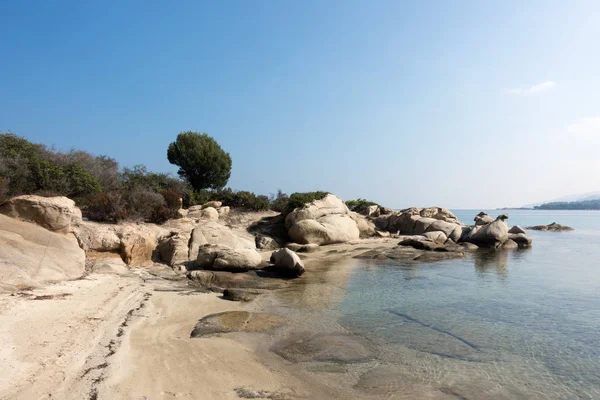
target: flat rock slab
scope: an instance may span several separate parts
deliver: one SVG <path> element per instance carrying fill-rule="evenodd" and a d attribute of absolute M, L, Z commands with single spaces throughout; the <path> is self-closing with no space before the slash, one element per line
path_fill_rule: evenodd
<path fill-rule="evenodd" d="M 374 353 L 373 348 L 370 342 L 362 337 L 335 333 L 333 334 L 317 335 L 312 337 L 297 339 L 290 341 L 285 341 L 272 347 L 271 351 L 292 362 L 332 362 L 344 364 L 349 363 L 363 362 L 374 358 Z"/>
<path fill-rule="evenodd" d="M 222 289 L 234 288 L 253 289 L 261 289 L 270 290 L 284 288 L 290 284 L 286 281 L 281 279 L 275 278 L 273 274 L 266 271 L 254 271 L 239 273 L 235 273 L 224 271 L 195 270 L 188 272 L 187 276 L 192 284 L 209 288 L 217 288 Z"/>
<path fill-rule="evenodd" d="M 463 258 L 467 255 L 461 251 L 435 251 L 421 250 L 406 246 L 398 246 L 393 248 L 377 248 L 358 255 L 353 258 L 360 259 L 386 260 L 397 261 L 406 261 L 427 262 L 431 262 L 450 259 Z"/>
<path fill-rule="evenodd" d="M 232 289 L 225 289 L 223 292 L 223 297 L 225 300 L 236 301 L 248 302 L 252 300 L 257 296 L 265 292 L 260 290 L 246 289 L 236 289 L 230 288 Z"/>
<path fill-rule="evenodd" d="M 541 231 L 550 231 L 554 232 L 565 231 L 571 231 L 575 230 L 571 227 L 567 226 L 565 226 L 554 222 L 548 225 L 544 225 L 530 226 L 525 229 L 527 229 Z"/>
<path fill-rule="evenodd" d="M 245 311 L 228 311 L 209 315 L 199 320 L 199 321 L 191 333 L 192 338 L 212 336 L 218 334 L 234 332 L 261 332 L 266 331 L 281 325 L 285 320 L 285 318 L 269 314 L 247 312 Z"/>

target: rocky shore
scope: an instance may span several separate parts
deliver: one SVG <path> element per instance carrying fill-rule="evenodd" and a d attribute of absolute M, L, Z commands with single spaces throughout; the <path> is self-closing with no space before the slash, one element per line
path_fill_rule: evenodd
<path fill-rule="evenodd" d="M 474 217 L 474 225 L 466 226 L 448 210 L 440 207 L 414 208 L 398 211 L 376 206 L 353 212 L 337 197 L 331 194 L 284 213 L 242 213 L 215 202 L 180 211 L 181 217 L 159 225 L 143 223 L 102 224 L 83 220 L 74 202 L 68 198 L 18 197 L 0 205 L 0 294 L 2 358 L 8 372 L 0 382 L 0 398 L 169 398 L 237 398 L 254 393 L 255 398 L 348 398 L 344 388 L 322 385 L 268 368 L 286 360 L 301 360 L 306 349 L 332 355 L 339 344 L 355 349 L 358 358 L 369 354 L 368 346 L 341 336 L 312 338 L 313 343 L 294 342 L 271 349 L 260 357 L 232 335 L 248 334 L 261 335 L 286 324 L 286 318 L 261 312 L 271 293 L 287 290 L 297 280 L 308 283 L 313 279 L 321 279 L 322 265 L 335 265 L 339 271 L 346 260 L 371 259 L 392 263 L 419 263 L 467 257 L 482 249 L 498 251 L 531 247 L 532 241 L 519 226 L 508 228 L 506 213 L 494 218 L 482 213 Z M 158 378 L 149 365 L 166 365 L 169 372 Z M 185 381 L 186 372 L 193 369 L 203 376 L 193 383 Z M 318 301 L 320 294 L 312 294 L 309 302 Z"/>

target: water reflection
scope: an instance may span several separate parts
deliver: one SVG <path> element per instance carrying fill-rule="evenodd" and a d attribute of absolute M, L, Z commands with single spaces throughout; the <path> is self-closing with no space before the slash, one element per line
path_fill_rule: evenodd
<path fill-rule="evenodd" d="M 500 278 L 505 279 L 508 275 L 509 250 L 499 249 L 480 249 L 474 253 L 474 264 L 476 271 L 480 274 L 488 274 L 491 272 L 495 272 Z"/>

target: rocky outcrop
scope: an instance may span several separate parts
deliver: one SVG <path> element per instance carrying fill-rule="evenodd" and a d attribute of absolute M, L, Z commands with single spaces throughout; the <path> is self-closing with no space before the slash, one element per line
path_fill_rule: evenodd
<path fill-rule="evenodd" d="M 85 268 L 85 254 L 74 238 L 55 233 L 34 224 L 0 215 L 0 289 L 11 290 L 17 290 L 47 282 L 52 282 L 78 278 L 83 275 Z"/>
<path fill-rule="evenodd" d="M 294 241 L 301 244 L 315 243 L 321 245 L 337 243 L 342 243 L 358 239 L 360 235 L 359 229 L 356 223 L 349 214 L 351 214 L 344 202 L 334 195 L 328 194 L 322 199 L 314 201 L 302 207 L 297 208 L 287 215 L 285 219 L 285 226 L 290 237 Z"/>
<path fill-rule="evenodd" d="M 474 218 L 475 224 L 476 225 L 485 225 L 494 221 L 494 218 L 493 218 L 486 213 L 485 212 L 481 212 Z"/>
<path fill-rule="evenodd" d="M 201 246 L 207 244 L 219 245 L 235 249 L 256 249 L 255 238 L 250 234 L 246 232 L 231 229 L 218 223 L 210 221 L 199 225 L 194 228 L 192 233 L 190 245 L 190 258 L 195 260 L 197 253 L 197 249 Z"/>
<path fill-rule="evenodd" d="M 535 230 L 540 231 L 550 231 L 554 232 L 567 231 L 573 231 L 574 229 L 570 227 L 559 224 L 555 222 L 552 223 L 548 225 L 546 225 L 529 226 L 527 229 Z"/>
<path fill-rule="evenodd" d="M 105 224 L 84 221 L 77 226 L 73 232 L 77 239 L 81 248 L 86 251 L 113 252 L 118 252 L 120 249 L 121 240 L 119 233 L 121 228 L 119 225 Z"/>
<path fill-rule="evenodd" d="M 121 239 L 120 248 L 121 258 L 129 265 L 141 265 L 146 264 L 152 261 L 155 250 L 157 246 L 164 238 L 169 236 L 169 232 L 163 228 L 150 224 L 133 224 L 122 226 L 119 234 Z"/>
<path fill-rule="evenodd" d="M 518 245 L 519 248 L 527 248 L 531 247 L 532 243 L 532 239 L 525 234 L 526 233 L 521 233 L 513 234 L 509 233 L 508 238 L 508 240 L 510 240 L 514 242 Z"/>
<path fill-rule="evenodd" d="M 508 233 L 511 234 L 526 234 L 526 231 L 522 228 L 520 226 L 516 225 L 509 229 Z"/>
<path fill-rule="evenodd" d="M 375 225 L 372 221 L 366 218 L 362 215 L 355 212 L 350 212 L 349 215 L 355 222 L 359 231 L 359 235 L 361 238 L 370 237 L 374 236 L 376 232 Z"/>
<path fill-rule="evenodd" d="M 305 268 L 304 264 L 297 254 L 287 248 L 283 248 L 271 253 L 270 261 L 275 269 L 281 272 L 286 275 L 295 276 L 300 276 L 305 272 Z"/>
<path fill-rule="evenodd" d="M 264 268 L 263 261 L 261 256 L 255 249 L 234 249 L 217 245 L 207 244 L 199 247 L 198 254 L 195 264 L 196 268 L 221 271 L 240 272 Z"/>
<path fill-rule="evenodd" d="M 449 210 L 439 207 L 433 207 L 421 209 L 413 207 L 393 214 L 383 215 L 377 218 L 374 222 L 377 229 L 399 234 L 404 235 L 422 235 L 428 232 L 443 232 L 446 236 L 454 241 L 458 241 L 461 237 L 463 224 Z"/>
<path fill-rule="evenodd" d="M 498 219 L 493 222 L 486 225 L 474 227 L 472 230 L 464 240 L 470 243 L 472 243 L 480 247 L 491 248 L 499 248 L 508 238 L 508 226 L 502 219 Z"/>
<path fill-rule="evenodd" d="M 76 206 L 74 201 L 66 197 L 43 197 L 32 195 L 26 195 L 15 197 L 0 205 L 0 213 L 11 217 L 34 223 L 54 232 L 61 233 L 68 233 L 73 231 L 74 226 L 80 224 L 82 220 L 82 214 L 80 209 Z"/>

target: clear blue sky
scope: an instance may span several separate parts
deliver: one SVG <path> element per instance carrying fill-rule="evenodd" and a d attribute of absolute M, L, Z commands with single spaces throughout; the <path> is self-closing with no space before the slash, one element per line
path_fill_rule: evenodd
<path fill-rule="evenodd" d="M 77 148 L 114 157 L 124 166 L 144 164 L 154 171 L 176 172 L 166 159 L 166 148 L 180 131 L 191 130 L 212 134 L 234 160 L 230 187 L 258 192 L 328 190 L 345 198 L 366 197 L 393 207 L 441 205 L 454 208 L 516 206 L 568 194 L 600 190 L 600 2 L 596 1 L 241 1 L 18 1 L 0 0 L 0 128 L 61 149 Z"/>

